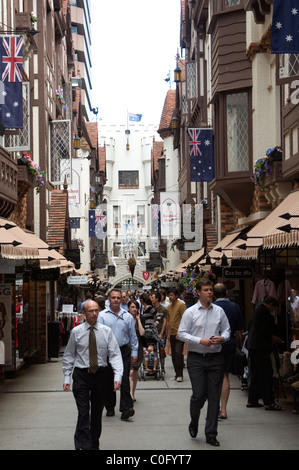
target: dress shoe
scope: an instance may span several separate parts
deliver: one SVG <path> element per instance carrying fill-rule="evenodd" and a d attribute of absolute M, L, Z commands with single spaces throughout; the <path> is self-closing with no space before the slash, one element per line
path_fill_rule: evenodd
<path fill-rule="evenodd" d="M 106 415 L 106 416 L 110 417 L 115 416 L 115 411 L 113 410 L 107 410 Z"/>
<path fill-rule="evenodd" d="M 192 438 L 196 438 L 198 431 L 198 424 L 195 424 L 195 423 L 191 421 L 189 425 L 189 433 Z"/>
<path fill-rule="evenodd" d="M 220 444 L 218 440 L 214 437 L 206 437 L 206 443 L 207 443 L 213 446 L 220 446 Z"/>
<path fill-rule="evenodd" d="M 122 420 L 127 420 L 134 415 L 135 412 L 134 409 L 130 409 L 123 411 L 121 417 Z"/>

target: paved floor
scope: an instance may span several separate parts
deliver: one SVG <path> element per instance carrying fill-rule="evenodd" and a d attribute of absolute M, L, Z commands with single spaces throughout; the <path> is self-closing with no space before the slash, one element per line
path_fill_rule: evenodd
<path fill-rule="evenodd" d="M 19 372 L 16 377 L 7 379 L 0 384 L 0 450 L 73 450 L 73 438 L 77 413 L 73 395 L 62 391 L 61 357 L 46 364 L 32 366 Z M 121 421 L 119 411 L 113 418 L 103 415 L 103 429 L 100 449 L 115 452 L 125 450 L 171 451 L 176 454 L 180 451 L 215 450 L 205 443 L 204 428 L 205 410 L 202 411 L 197 439 L 191 439 L 188 432 L 189 416 L 189 401 L 191 393 L 190 381 L 186 369 L 183 383 L 178 383 L 174 380 L 171 358 L 167 356 L 165 381 L 159 381 L 152 378 L 138 382 L 136 395 L 135 416 L 127 422 Z M 247 409 L 245 405 L 247 400 L 247 391 L 241 391 L 239 379 L 232 376 L 232 386 L 228 410 L 228 420 L 219 421 L 218 436 L 221 445 L 217 450 L 299 450 L 299 414 L 294 414 L 291 398 L 278 400 L 287 408 L 285 412 L 272 412 L 262 409 Z"/>

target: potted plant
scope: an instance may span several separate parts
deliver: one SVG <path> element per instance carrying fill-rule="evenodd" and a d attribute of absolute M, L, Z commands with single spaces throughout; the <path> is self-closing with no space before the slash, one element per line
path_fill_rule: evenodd
<path fill-rule="evenodd" d="M 256 186 L 264 192 L 265 177 L 270 174 L 271 170 L 271 166 L 274 161 L 282 161 L 282 151 L 278 146 L 273 148 L 269 148 L 266 152 L 264 157 L 256 160 L 254 167 L 254 175 L 253 180 Z"/>
<path fill-rule="evenodd" d="M 33 161 L 31 156 L 27 153 L 23 153 L 18 155 L 18 164 L 22 164 L 26 166 L 35 178 L 36 193 L 40 193 L 41 188 L 43 187 L 45 183 L 44 179 L 46 174 L 46 171 L 40 169 L 40 167 Z"/>

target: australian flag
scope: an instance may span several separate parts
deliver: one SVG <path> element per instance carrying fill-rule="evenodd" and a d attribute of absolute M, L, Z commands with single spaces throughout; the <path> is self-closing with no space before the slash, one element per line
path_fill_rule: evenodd
<path fill-rule="evenodd" d="M 0 41 L 0 119 L 4 127 L 10 129 L 17 128 L 23 128 L 23 106 L 22 83 L 23 55 L 23 37 L 19 36 L 1 36 Z"/>
<path fill-rule="evenodd" d="M 129 120 L 135 122 L 140 122 L 142 118 L 142 114 L 138 114 L 128 113 Z"/>
<path fill-rule="evenodd" d="M 271 36 L 271 53 L 299 53 L 299 5 L 298 0 L 273 0 L 273 7 L 272 31 Z"/>
<path fill-rule="evenodd" d="M 210 128 L 188 128 L 190 155 L 190 176 L 192 182 L 211 182 L 214 178 L 214 157 L 213 134 L 213 130 Z"/>

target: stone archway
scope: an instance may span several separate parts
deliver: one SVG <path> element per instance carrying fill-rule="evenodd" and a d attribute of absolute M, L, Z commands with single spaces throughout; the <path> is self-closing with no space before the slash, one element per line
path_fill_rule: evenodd
<path fill-rule="evenodd" d="M 132 280 L 132 279 L 138 283 L 143 284 L 144 284 L 144 278 L 139 275 L 138 274 L 132 278 L 132 277 L 127 274 L 125 275 L 116 277 L 113 281 L 113 284 L 110 280 L 111 284 L 111 288 L 114 287 L 120 283 L 121 283 L 126 280 Z M 135 284 L 137 288 L 137 286 L 139 285 Z"/>

